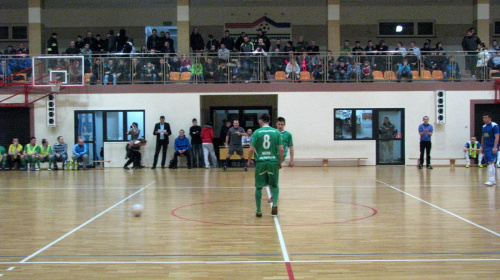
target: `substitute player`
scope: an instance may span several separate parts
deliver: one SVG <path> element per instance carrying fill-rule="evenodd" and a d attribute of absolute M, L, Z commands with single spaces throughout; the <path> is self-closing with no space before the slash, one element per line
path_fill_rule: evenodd
<path fill-rule="evenodd" d="M 276 129 L 269 126 L 270 120 L 270 116 L 267 114 L 263 114 L 259 119 L 259 123 L 261 127 L 254 132 L 248 154 L 248 160 L 247 165 L 250 166 L 252 165 L 251 155 L 254 154 L 256 163 L 255 174 L 255 185 L 256 189 L 255 194 L 256 208 L 257 206 L 256 215 L 258 217 L 262 217 L 261 206 L 262 188 L 268 185 L 270 186 L 272 195 L 274 198 L 271 215 L 277 215 L 278 211 L 279 185 L 279 169 L 281 169 L 282 165 L 284 150 L 280 132 Z"/>
<path fill-rule="evenodd" d="M 483 138 L 482 136 L 481 151 L 484 155 L 484 158 L 487 163 L 488 174 L 489 178 L 485 183 L 485 185 L 492 186 L 496 185 L 495 178 L 495 163 L 498 152 L 499 139 L 500 131 L 498 124 L 492 121 L 491 113 L 485 112 L 483 115 L 483 121 L 485 124 L 482 128 Z"/>
<path fill-rule="evenodd" d="M 291 133 L 287 131 L 284 130 L 286 123 L 285 119 L 283 117 L 279 117 L 277 120 L 277 128 L 280 132 L 281 138 L 283 143 L 284 151 L 283 161 L 281 162 L 284 162 L 288 153 L 289 150 L 290 152 L 290 158 L 289 167 L 293 167 L 294 165 L 294 155 L 293 138 Z M 273 197 L 271 196 L 268 201 L 270 203 L 274 202 L 273 201 Z"/>
<path fill-rule="evenodd" d="M 476 137 L 472 136 L 470 139 L 465 145 L 463 149 L 466 161 L 466 168 L 469 168 L 470 164 L 470 158 L 477 159 L 477 161 L 478 167 L 482 168 L 484 166 L 480 163 L 482 163 L 483 155 L 481 152 L 480 147 L 481 149 L 481 144 L 477 142 Z"/>

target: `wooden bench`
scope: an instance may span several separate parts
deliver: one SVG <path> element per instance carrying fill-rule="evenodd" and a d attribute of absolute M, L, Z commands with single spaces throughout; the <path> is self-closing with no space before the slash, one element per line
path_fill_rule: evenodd
<path fill-rule="evenodd" d="M 322 166 L 324 167 L 328 166 L 329 162 L 332 161 L 357 161 L 357 165 L 360 166 L 361 166 L 361 161 L 364 160 L 368 160 L 368 158 L 298 158 L 294 159 L 294 162 L 299 162 L 316 161 L 320 161 L 322 162 Z"/>
<path fill-rule="evenodd" d="M 104 163 L 109 163 L 112 161 L 108 160 L 95 160 L 93 161 L 89 161 L 89 163 L 99 163 L 99 168 L 97 169 L 104 169 Z"/>
<path fill-rule="evenodd" d="M 455 166 L 456 164 L 456 160 L 465 160 L 465 158 L 431 158 L 431 160 L 449 160 L 450 166 Z M 417 167 L 420 163 L 420 158 L 408 158 L 411 160 L 417 160 Z"/>

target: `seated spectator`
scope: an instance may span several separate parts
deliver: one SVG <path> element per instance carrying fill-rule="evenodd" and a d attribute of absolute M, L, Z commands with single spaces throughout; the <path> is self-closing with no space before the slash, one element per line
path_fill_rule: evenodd
<path fill-rule="evenodd" d="M 4 52 L 5 55 L 9 56 L 14 55 L 16 54 L 16 50 L 14 49 L 12 45 L 9 45 L 5 51 Z"/>
<path fill-rule="evenodd" d="M 417 71 L 419 70 L 419 66 L 420 64 L 419 59 L 414 53 L 413 49 L 409 49 L 408 53 L 406 57 L 408 60 L 409 65 L 410 63 L 410 67 L 412 71 Z"/>
<path fill-rule="evenodd" d="M 73 55 L 78 55 L 80 53 L 80 49 L 76 47 L 75 41 L 71 41 L 70 43 L 70 47 L 65 50 L 64 54 Z"/>
<path fill-rule="evenodd" d="M 488 62 L 488 66 L 490 70 L 500 70 L 500 56 L 496 55 L 498 56 L 492 56 Z M 493 73 L 493 75 L 497 74 L 498 73 Z"/>
<path fill-rule="evenodd" d="M 342 82 L 349 82 L 351 73 L 352 67 L 351 65 L 347 65 L 344 61 L 345 60 L 340 60 L 339 63 L 339 65 L 337 65 L 335 71 L 334 70 L 335 80 L 338 84 L 340 81 L 341 78 L 342 80 Z"/>
<path fill-rule="evenodd" d="M 360 80 L 363 82 L 373 82 L 373 71 L 369 60 L 365 60 L 363 64 L 360 68 L 360 74 L 359 72 L 360 78 Z"/>
<path fill-rule="evenodd" d="M 289 61 L 291 62 L 285 61 L 287 65 L 286 66 L 285 70 L 286 74 L 286 78 L 290 78 L 293 80 L 295 80 L 299 78 L 300 73 L 301 69 L 296 61 L 294 57 L 291 57 L 293 58 Z"/>
<path fill-rule="evenodd" d="M 219 48 L 220 44 L 213 36 L 214 35 L 208 35 L 209 40 L 207 41 L 206 48 L 211 56 L 216 56 L 217 53 Z"/>
<path fill-rule="evenodd" d="M 160 64 L 159 67 L 155 67 L 156 69 L 157 77 L 157 81 L 163 81 L 167 82 L 169 81 L 170 73 L 170 59 L 168 59 L 168 55 L 166 58 L 162 58 L 159 60 Z"/>
<path fill-rule="evenodd" d="M 296 45 L 296 50 L 299 54 L 299 55 L 307 51 L 308 44 L 307 43 L 304 38 L 304 36 L 300 36 L 298 41 Z"/>
<path fill-rule="evenodd" d="M 62 136 L 58 136 L 57 141 L 52 147 L 52 158 L 53 162 L 54 170 L 58 170 L 58 167 L 57 162 L 62 162 L 62 167 L 64 171 L 65 168 L 65 163 L 68 157 L 68 148 L 66 143 L 64 143 L 64 139 Z"/>
<path fill-rule="evenodd" d="M 410 48 L 413 52 L 413 53 L 419 60 L 421 57 L 421 52 L 420 48 L 417 47 L 415 43 L 415 41 L 411 41 L 410 44 Z M 411 61 L 408 62 L 411 64 Z"/>
<path fill-rule="evenodd" d="M 40 149 L 38 145 L 36 145 L 36 138 L 31 136 L 29 144 L 27 144 L 24 148 L 24 155 L 27 164 L 25 166 L 24 167 L 23 171 L 27 171 L 27 165 L 29 163 L 32 171 L 38 170 L 39 169 L 36 169 L 36 165 L 38 162 L 38 154 L 40 153 Z"/>
<path fill-rule="evenodd" d="M 409 63 L 407 58 L 403 58 L 403 62 L 399 64 L 397 74 L 396 74 L 398 82 L 400 82 L 402 78 L 407 78 L 409 82 L 411 82 L 413 77 Z"/>
<path fill-rule="evenodd" d="M 147 56 L 146 54 L 150 53 L 149 52 L 149 51 L 146 45 L 142 45 L 140 51 L 138 52 L 142 55 L 140 56 Z"/>
<path fill-rule="evenodd" d="M 203 66 L 200 62 L 200 58 L 196 58 L 195 61 L 195 62 L 191 67 L 191 81 L 195 81 L 199 83 L 199 82 L 204 83 L 204 71 Z"/>
<path fill-rule="evenodd" d="M 89 49 L 93 51 L 97 51 L 96 47 L 96 39 L 92 37 L 92 32 L 88 31 L 87 34 L 86 38 L 83 41 L 85 47 L 85 44 L 89 44 Z"/>
<path fill-rule="evenodd" d="M 11 81 L 11 78 L 12 70 L 9 64 L 4 60 L 3 59 L 0 63 L 0 78 L 1 82 L 7 83 Z"/>
<path fill-rule="evenodd" d="M 330 83 L 330 81 L 335 81 L 336 79 L 337 69 L 337 65 L 335 65 L 334 61 L 328 61 L 327 72 L 328 74 L 327 79 Z"/>
<path fill-rule="evenodd" d="M 74 145 L 72 152 L 72 158 L 73 164 L 72 169 L 77 170 L 79 169 L 79 163 L 81 162 L 83 166 L 83 170 L 87 170 L 88 155 L 88 151 L 87 144 L 85 144 L 83 138 L 80 137 L 78 141 L 79 142 Z"/>
<path fill-rule="evenodd" d="M 69 72 L 69 81 L 70 79 L 71 83 L 77 84 L 76 83 L 82 84 L 83 82 L 83 75 L 82 70 L 80 66 L 80 61 L 76 60 L 71 64 L 70 63 Z"/>
<path fill-rule="evenodd" d="M 173 57 L 169 59 L 169 72 L 181 72 L 181 62 L 178 57 L 174 55 Z"/>
<path fill-rule="evenodd" d="M 188 58 L 186 54 L 182 54 L 181 65 L 180 72 L 190 72 L 191 70 L 191 62 L 189 58 Z"/>
<path fill-rule="evenodd" d="M 290 52 L 295 52 L 295 47 L 293 45 L 293 41 L 287 41 L 287 42 L 283 50 L 283 52 L 287 53 Z"/>
<path fill-rule="evenodd" d="M 131 74 L 132 78 L 134 81 L 138 79 L 139 79 L 140 76 L 142 72 L 142 69 L 144 65 L 140 62 L 138 58 L 133 58 L 132 61 L 131 69 L 132 73 Z"/>
<path fill-rule="evenodd" d="M 437 53 L 433 51 L 427 54 L 422 54 L 422 59 L 424 64 L 425 70 L 428 70 L 432 72 L 435 70 L 443 71 L 442 70 L 446 62 L 446 56 L 442 55 L 437 55 Z"/>
<path fill-rule="evenodd" d="M 316 45 L 316 41 L 311 39 L 310 44 L 306 49 L 309 54 L 310 55 L 312 56 L 318 54 L 319 52 L 319 46 Z"/>
<path fill-rule="evenodd" d="M 218 57 L 220 62 L 227 63 L 229 60 L 230 52 L 229 50 L 224 43 L 221 43 L 220 45 L 220 49 L 218 51 Z"/>
<path fill-rule="evenodd" d="M 170 33 L 169 32 L 165 32 L 164 35 L 161 36 L 161 45 L 164 45 L 164 42 L 169 42 L 169 44 L 173 49 L 175 45 L 174 43 L 174 40 L 170 37 Z"/>
<path fill-rule="evenodd" d="M 84 47 L 84 43 L 81 35 L 79 35 L 78 34 L 77 39 L 75 43 L 75 47 L 78 49 L 82 49 Z"/>
<path fill-rule="evenodd" d="M 493 40 L 491 45 L 489 49 L 490 55 L 493 57 L 497 56 L 499 51 L 500 51 L 500 46 L 497 41 L 498 40 Z"/>
<path fill-rule="evenodd" d="M 279 48 L 275 48 L 275 53 L 272 53 L 270 58 L 271 70 L 271 74 L 275 75 L 276 71 L 285 71 L 286 64 L 284 63 L 285 59 L 283 53 L 280 53 L 280 52 Z"/>
<path fill-rule="evenodd" d="M 115 85 L 116 85 L 117 80 L 116 71 L 117 70 L 113 59 L 109 59 L 107 64 L 105 65 L 104 70 L 104 85 L 107 85 L 110 77 L 112 77 L 112 84 Z"/>
<path fill-rule="evenodd" d="M 446 55 L 446 52 L 445 54 L 443 46 L 441 42 L 437 42 L 439 43 L 436 43 L 436 48 L 432 51 L 434 51 L 438 54 L 436 55 Z"/>
<path fill-rule="evenodd" d="M 6 167 L 7 163 L 7 156 L 8 158 L 7 152 L 3 146 L 0 146 L 0 167 L 2 171 L 4 171 Z"/>
<path fill-rule="evenodd" d="M 238 60 L 237 59 L 232 67 L 232 75 L 231 79 L 234 81 L 240 81 L 244 78 L 243 76 L 243 72 L 241 64 L 242 63 Z"/>
<path fill-rule="evenodd" d="M 12 72 L 19 72 L 31 67 L 31 64 L 32 60 L 25 54 L 21 54 L 19 58 L 16 60 L 17 64 L 17 66 L 15 70 Z M 26 71 L 23 73 L 25 73 L 29 76 L 30 76 L 32 71 Z M 16 77 L 14 77 L 14 80 L 16 80 Z"/>
<path fill-rule="evenodd" d="M 148 61 L 145 68 L 144 66 L 141 73 L 141 81 L 145 82 L 146 83 L 151 83 L 155 84 L 158 79 L 158 71 L 155 66 L 151 61 Z"/>
<path fill-rule="evenodd" d="M 191 169 L 191 157 L 190 152 L 191 146 L 189 140 L 185 135 L 184 129 L 183 131 L 182 128 L 179 132 L 179 136 L 175 139 L 174 148 L 175 149 L 174 158 L 172 164 L 169 168 L 174 169 L 178 168 L 177 167 L 177 158 L 182 155 L 186 156 L 188 164 L 188 169 Z"/>
<path fill-rule="evenodd" d="M 355 45 L 352 49 L 352 53 L 355 55 L 361 55 L 364 50 L 362 46 L 361 45 L 360 41 L 356 41 L 355 44 Z"/>
<path fill-rule="evenodd" d="M 380 40 L 378 45 L 376 47 L 376 54 L 377 54 L 374 58 L 374 65 L 375 69 L 384 72 L 387 68 L 387 62 L 386 64 L 389 49 L 384 40 Z"/>
<path fill-rule="evenodd" d="M 207 57 L 206 62 L 203 66 L 203 70 L 204 80 L 206 82 L 211 81 L 215 81 L 217 77 L 216 75 L 217 69 L 217 65 L 214 63 L 212 58 L 211 57 Z"/>
<path fill-rule="evenodd" d="M 90 73 L 91 66 L 92 62 L 91 58 L 92 54 L 92 50 L 90 48 L 90 44 L 86 43 L 85 42 L 84 48 L 81 49 L 80 52 L 85 57 L 84 72 L 86 73 Z"/>
<path fill-rule="evenodd" d="M 331 62 L 335 63 L 335 58 L 333 54 L 329 49 L 327 52 L 327 54 L 326 61 L 328 62 L 332 61 Z M 339 61 L 341 58 L 342 57 L 339 57 Z"/>
<path fill-rule="evenodd" d="M 445 69 L 443 73 L 444 79 L 445 82 L 449 79 L 454 80 L 460 82 L 461 78 L 461 74 L 459 65 L 456 61 L 454 56 L 450 56 L 448 61 L 446 64 Z"/>
<path fill-rule="evenodd" d="M 347 55 L 348 52 L 351 52 L 352 48 L 350 45 L 350 41 L 345 39 L 344 44 L 341 48 L 341 55 L 343 56 Z"/>
<path fill-rule="evenodd" d="M 311 59 L 308 55 L 307 52 L 303 52 L 298 58 L 298 63 L 301 68 L 301 71 L 305 71 L 312 72 L 313 69 Z"/>
<path fill-rule="evenodd" d="M 16 53 L 19 54 L 24 54 L 28 55 L 29 53 L 29 49 L 26 48 L 24 44 L 25 43 L 20 43 L 19 46 L 19 48 Z"/>
<path fill-rule="evenodd" d="M 126 170 L 130 170 L 129 166 L 132 162 L 133 164 L 133 169 L 141 169 L 145 167 L 141 165 L 142 155 L 140 151 L 141 147 L 146 146 L 147 142 L 145 139 L 139 139 L 141 140 L 135 139 L 137 140 L 132 140 L 127 144 L 126 148 L 128 161 L 125 164 L 123 168 Z"/>
<path fill-rule="evenodd" d="M 48 169 L 46 170 L 50 171 L 53 160 L 52 152 L 51 147 L 46 139 L 42 139 L 42 144 L 43 145 L 39 146 L 38 160 L 38 169 L 40 169 L 41 168 L 40 163 L 48 162 Z"/>
<path fill-rule="evenodd" d="M 482 164 L 483 154 L 481 151 L 481 145 L 482 144 L 477 141 L 475 136 L 470 137 L 470 141 L 466 142 L 466 143 L 463 149 L 464 155 L 465 155 L 466 163 L 465 168 L 469 168 L 470 164 L 470 160 L 471 158 L 477 162 L 479 168 L 482 168 L 483 166 Z"/>
<path fill-rule="evenodd" d="M 406 55 L 406 49 L 403 47 L 402 42 L 398 42 L 394 51 L 391 58 L 392 60 L 393 69 L 398 67 L 401 62 L 402 64 L 403 59 Z"/>
<path fill-rule="evenodd" d="M 432 52 L 432 48 L 430 46 L 428 42 L 425 42 L 423 48 L 421 50 L 422 55 L 427 55 L 431 53 Z"/>
<path fill-rule="evenodd" d="M 273 48 L 274 50 L 279 49 L 278 53 L 279 52 L 281 52 L 284 47 L 282 44 L 282 43 L 281 39 L 277 38 L 279 39 L 276 39 L 274 48 Z"/>
<path fill-rule="evenodd" d="M 103 74 L 102 76 L 103 71 L 102 67 L 101 60 L 100 58 L 97 58 L 94 61 L 93 65 L 92 63 L 92 74 L 90 77 L 90 83 L 93 85 L 97 84 L 97 81 L 102 81 Z"/>
<path fill-rule="evenodd" d="M 120 59 L 119 62 L 118 66 L 116 68 L 116 79 L 118 83 L 130 83 L 131 79 L 131 77 L 129 71 L 129 66 L 126 64 L 124 59 Z"/>
<path fill-rule="evenodd" d="M 484 43 L 480 43 L 478 49 L 479 53 L 477 54 L 477 58 L 478 56 L 476 67 L 477 65 L 476 74 L 477 80 L 482 82 L 483 81 L 489 79 L 488 74 L 489 76 L 489 69 L 487 69 L 489 58 L 490 60 L 490 55 Z"/>
<path fill-rule="evenodd" d="M 155 49 L 151 49 L 150 52 L 150 53 L 145 60 L 147 64 L 147 62 L 151 62 L 154 66 L 159 67 L 160 63 L 160 57 L 162 57 L 162 55 L 158 53 Z"/>
<path fill-rule="evenodd" d="M 314 66 L 313 73 L 312 72 L 315 82 L 320 81 L 324 79 L 324 66 L 322 62 L 322 60 L 318 60 L 317 64 Z"/>
<path fill-rule="evenodd" d="M 165 41 L 165 42 L 162 47 L 161 51 L 162 53 L 171 54 L 175 54 L 175 50 L 174 50 L 173 46 L 170 45 L 169 41 Z"/>
<path fill-rule="evenodd" d="M 247 135 L 242 136 L 242 145 L 246 147 L 249 147 L 251 144 L 252 137 L 253 131 L 251 128 L 248 128 L 246 134 Z"/>
<path fill-rule="evenodd" d="M 226 83 L 228 82 L 229 72 L 229 68 L 227 68 L 226 63 L 222 62 L 217 71 L 217 82 L 222 83 Z"/>
<path fill-rule="evenodd" d="M 9 166 L 9 170 L 12 170 L 14 167 L 15 164 L 18 171 L 19 170 L 23 167 L 23 170 L 26 164 L 25 159 L 25 157 L 23 153 L 23 146 L 19 144 L 19 142 L 17 138 L 13 138 L 12 143 L 9 147 L 8 152 L 7 163 Z"/>

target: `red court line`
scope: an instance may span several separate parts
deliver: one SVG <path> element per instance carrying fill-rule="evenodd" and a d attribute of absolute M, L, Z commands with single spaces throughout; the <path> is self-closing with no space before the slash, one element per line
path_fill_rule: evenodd
<path fill-rule="evenodd" d="M 291 263 L 290 262 L 286 262 L 286 267 L 289 279 L 290 280 L 295 280 L 293 272 L 291 265 Z"/>

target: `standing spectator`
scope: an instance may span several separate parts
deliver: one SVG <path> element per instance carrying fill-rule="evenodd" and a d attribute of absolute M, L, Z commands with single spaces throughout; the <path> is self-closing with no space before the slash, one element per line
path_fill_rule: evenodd
<path fill-rule="evenodd" d="M 152 35 L 149 36 L 147 40 L 147 48 L 148 50 L 153 49 L 160 49 L 162 45 L 160 45 L 160 39 L 157 35 L 157 30 L 155 29 L 152 30 Z"/>
<path fill-rule="evenodd" d="M 482 134 L 481 153 L 483 153 L 485 161 L 487 164 L 488 175 L 489 179 L 485 183 L 485 185 L 490 186 L 496 185 L 495 176 L 496 171 L 495 168 L 495 160 L 498 156 L 498 152 L 500 132 L 499 125 L 492 121 L 491 113 L 485 112 L 483 115 L 483 121 L 485 124 L 482 128 Z"/>
<path fill-rule="evenodd" d="M 447 81 L 448 79 L 449 78 L 458 82 L 460 82 L 461 78 L 460 68 L 458 63 L 455 61 L 455 57 L 454 56 L 450 56 L 448 61 L 445 66 L 445 69 L 443 73 L 444 79 L 444 81 Z"/>
<path fill-rule="evenodd" d="M 193 52 L 195 53 L 199 53 L 203 51 L 204 47 L 204 41 L 201 35 L 201 34 L 198 33 L 198 28 L 193 28 L 193 30 L 190 36 L 190 46 Z"/>
<path fill-rule="evenodd" d="M 170 33 L 168 32 L 166 32 L 162 38 L 162 39 L 161 43 L 163 43 L 162 46 L 164 43 L 165 42 L 169 42 L 169 44 L 172 48 L 173 50 L 175 46 L 174 44 L 174 40 L 170 37 Z"/>
<path fill-rule="evenodd" d="M 291 52 L 295 52 L 295 47 L 293 45 L 293 41 L 287 41 L 287 44 L 286 42 L 284 49 L 283 47 L 283 52 L 287 53 Z"/>
<path fill-rule="evenodd" d="M 52 157 L 54 166 L 54 170 L 58 170 L 58 167 L 57 162 L 62 162 L 62 167 L 64 171 L 65 167 L 65 163 L 68 157 L 68 148 L 66 143 L 64 143 L 64 139 L 62 136 L 58 136 L 57 141 L 53 146 L 52 144 Z"/>
<path fill-rule="evenodd" d="M 476 69 L 477 80 L 480 81 L 488 80 L 489 69 L 487 68 L 489 59 L 490 59 L 490 55 L 484 43 L 479 43 L 478 55 L 477 56 L 478 58 L 476 64 L 477 68 Z"/>
<path fill-rule="evenodd" d="M 47 54 L 59 54 L 58 48 L 57 33 L 53 32 L 47 43 Z"/>
<path fill-rule="evenodd" d="M 222 126 L 220 130 L 219 138 L 217 139 L 217 143 L 214 143 L 216 150 L 219 156 L 219 148 L 225 144 L 226 137 L 228 132 L 232 125 L 231 121 L 225 119 L 223 120 L 222 121 Z"/>
<path fill-rule="evenodd" d="M 107 48 L 107 43 L 106 41 L 102 39 L 100 34 L 98 34 L 96 35 L 95 44 L 95 53 L 105 53 Z"/>
<path fill-rule="evenodd" d="M 203 165 L 203 151 L 201 133 L 202 129 L 201 126 L 198 126 L 197 118 L 193 118 L 192 122 L 192 126 L 190 128 L 191 143 L 192 155 L 192 161 L 193 167 L 202 167 Z"/>
<path fill-rule="evenodd" d="M 230 52 L 230 51 L 226 46 L 224 43 L 221 43 L 218 52 L 219 63 L 220 62 L 226 63 L 229 62 Z"/>
<path fill-rule="evenodd" d="M 6 167 L 7 161 L 7 152 L 3 146 L 0 146 L 0 166 L 2 171 L 4 171 Z"/>
<path fill-rule="evenodd" d="M 246 82 L 247 82 L 251 79 L 253 75 L 254 65 L 254 61 L 251 57 L 254 50 L 254 45 L 253 43 L 249 41 L 249 37 L 245 35 L 244 39 L 244 43 L 240 45 L 240 51 L 242 54 L 241 60 Z"/>
<path fill-rule="evenodd" d="M 84 47 L 84 43 L 81 35 L 79 35 L 78 34 L 77 39 L 75 43 L 75 45 L 78 49 L 82 49 Z"/>
<path fill-rule="evenodd" d="M 127 53 L 131 56 L 136 53 L 135 48 L 133 44 L 133 40 L 127 37 L 126 40 L 126 42 L 121 52 L 122 53 Z"/>
<path fill-rule="evenodd" d="M 83 40 L 84 44 L 89 44 L 89 46 L 90 50 L 94 51 L 98 51 L 96 43 L 96 39 L 92 37 L 92 32 L 88 31 L 87 34 L 86 38 Z"/>
<path fill-rule="evenodd" d="M 391 162 L 394 160 L 393 155 L 393 139 L 395 138 L 396 130 L 395 125 L 391 123 L 388 117 L 384 117 L 384 121 L 380 127 L 379 128 L 379 135 L 381 142 L 381 161 L 384 162 Z"/>
<path fill-rule="evenodd" d="M 166 36 L 164 31 L 161 31 L 160 34 L 159 41 L 159 45 L 162 46 L 163 46 L 166 41 Z"/>
<path fill-rule="evenodd" d="M 181 129 L 179 132 L 179 136 L 175 139 L 174 148 L 175 150 L 173 162 L 171 166 L 169 167 L 172 169 L 176 169 L 177 167 L 177 158 L 182 155 L 186 156 L 188 163 L 188 169 L 191 169 L 191 160 L 190 151 L 191 147 L 189 141 L 185 136 L 185 132 Z"/>
<path fill-rule="evenodd" d="M 398 67 L 401 62 L 402 64 L 403 59 L 406 55 L 406 49 L 403 47 L 402 42 L 398 42 L 394 51 L 392 55 L 392 63 L 393 67 L 397 68 Z"/>
<path fill-rule="evenodd" d="M 271 45 L 270 39 L 266 36 L 261 28 L 259 28 L 255 31 L 257 31 L 257 35 L 256 42 L 258 42 L 260 38 L 261 39 L 263 40 L 264 46 L 262 47 L 265 52 L 269 52 Z"/>
<path fill-rule="evenodd" d="M 306 51 L 307 49 L 307 43 L 304 38 L 304 36 L 300 36 L 298 41 L 296 45 L 296 49 L 299 54 Z"/>
<path fill-rule="evenodd" d="M 356 41 L 355 44 L 355 45 L 352 49 L 352 53 L 355 55 L 361 55 L 364 50 L 361 45 L 360 41 Z"/>
<path fill-rule="evenodd" d="M 475 71 L 476 69 L 478 48 L 481 41 L 474 33 L 474 29 L 472 28 L 468 30 L 467 35 L 463 37 L 462 44 L 462 48 L 465 53 L 466 66 L 464 67 L 468 70 L 470 70 L 473 80 L 476 76 L 475 75 Z"/>
<path fill-rule="evenodd" d="M 276 39 L 275 43 L 275 47 L 272 49 L 276 49 L 274 50 L 278 49 L 279 51 L 277 52 L 281 52 L 283 48 L 281 39 L 277 38 L 279 39 Z"/>
<path fill-rule="evenodd" d="M 378 46 L 377 44 L 376 49 L 378 56 L 375 56 L 375 58 L 374 62 L 376 65 L 377 70 L 384 72 L 386 69 L 386 63 L 389 53 L 388 54 L 389 49 L 384 40 L 380 40 Z"/>
<path fill-rule="evenodd" d="M 29 49 L 26 48 L 24 44 L 25 43 L 20 43 L 19 45 L 19 49 L 17 50 L 17 54 L 29 54 Z"/>
<path fill-rule="evenodd" d="M 156 141 L 156 146 L 154 158 L 153 165 L 151 169 L 156 169 L 159 154 L 162 149 L 162 155 L 161 168 L 165 168 L 166 157 L 169 141 L 168 137 L 172 134 L 171 132 L 169 123 L 165 123 L 165 116 L 160 116 L 160 122 L 155 124 L 155 127 L 153 133 L 157 138 Z"/>
<path fill-rule="evenodd" d="M 415 41 L 411 41 L 410 43 L 410 47 L 413 51 L 413 53 L 419 60 L 421 57 L 421 52 L 420 48 L 417 47 Z"/>
<path fill-rule="evenodd" d="M 203 149 L 204 157 L 205 168 L 210 168 L 209 155 L 212 162 L 212 165 L 214 168 L 217 167 L 217 159 L 214 148 L 213 140 L 212 140 L 214 137 L 214 133 L 211 122 L 207 122 L 205 126 L 203 128 L 201 132 L 202 145 Z"/>
<path fill-rule="evenodd" d="M 311 39 L 310 44 L 307 48 L 307 53 L 308 51 L 309 55 L 315 55 L 319 53 L 319 46 L 316 45 L 316 41 Z"/>
<path fill-rule="evenodd" d="M 230 36 L 230 34 L 229 30 L 225 30 L 224 36 L 221 39 L 220 43 L 222 49 L 222 44 L 224 44 L 229 51 L 236 51 L 235 48 L 235 42 L 234 38 Z"/>
<path fill-rule="evenodd" d="M 90 46 L 87 42 L 84 46 L 84 48 L 80 50 L 80 53 L 85 56 L 85 61 L 84 68 L 85 66 L 84 72 L 86 73 L 90 73 L 90 71 L 92 64 L 92 59 L 91 59 L 93 51 L 90 48 Z"/>
<path fill-rule="evenodd" d="M 79 168 L 78 163 L 82 161 L 83 169 L 83 170 L 87 170 L 88 154 L 88 148 L 86 144 L 84 142 L 83 138 L 79 137 L 78 141 L 79 142 L 74 145 L 73 150 L 72 160 L 73 162 L 73 169 L 78 170 Z"/>
<path fill-rule="evenodd" d="M 116 37 L 114 34 L 114 30 L 109 30 L 109 31 L 106 36 L 107 46 L 107 52 L 112 53 L 116 52 Z"/>
<path fill-rule="evenodd" d="M 116 52 L 121 52 L 125 53 L 124 49 L 126 44 L 127 44 L 128 38 L 126 35 L 126 30 L 122 28 L 116 38 Z"/>
<path fill-rule="evenodd" d="M 350 41 L 345 39 L 344 44 L 341 48 L 341 55 L 343 56 L 348 55 L 346 54 L 352 51 L 352 47 L 350 45 Z"/>
<path fill-rule="evenodd" d="M 230 157 L 235 153 L 240 156 L 241 162 L 244 167 L 244 171 L 247 171 L 247 167 L 245 163 L 241 138 L 246 135 L 245 130 L 239 126 L 239 121 L 234 119 L 233 126 L 228 131 L 225 141 L 225 146 L 228 150 L 228 154 L 224 165 L 222 170 L 226 171 L 231 162 Z"/>
<path fill-rule="evenodd" d="M 243 31 L 238 38 L 237 38 L 235 43 L 234 50 L 236 52 L 240 52 L 241 45 L 244 43 L 244 38 L 246 35 L 245 31 L 244 33 Z"/>
<path fill-rule="evenodd" d="M 217 52 L 219 48 L 220 44 L 213 36 L 214 35 L 208 35 L 208 40 L 206 45 L 206 49 L 210 52 Z"/>
<path fill-rule="evenodd" d="M 424 115 L 423 119 L 423 123 L 419 125 L 418 130 L 420 137 L 420 159 L 418 168 L 422 170 L 424 159 L 424 152 L 426 155 L 426 165 L 428 169 L 433 169 L 431 165 L 431 158 L 430 154 L 431 148 L 431 137 L 433 134 L 433 127 L 429 122 L 429 117 Z"/>
<path fill-rule="evenodd" d="M 411 82 L 413 77 L 409 63 L 407 58 L 403 58 L 403 62 L 398 65 L 397 78 L 398 82 L 402 82 L 401 81 L 402 78 L 407 78 L 409 82 Z"/>

